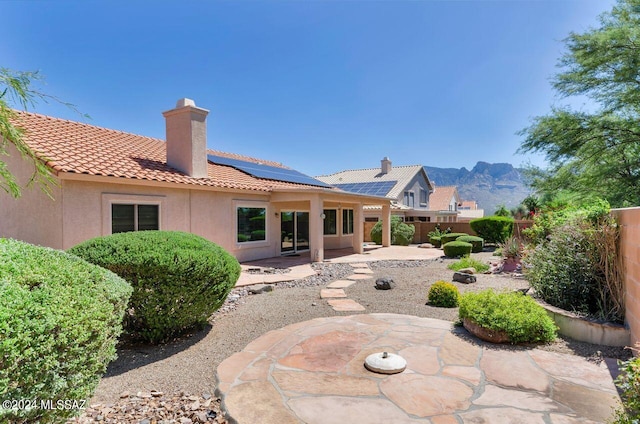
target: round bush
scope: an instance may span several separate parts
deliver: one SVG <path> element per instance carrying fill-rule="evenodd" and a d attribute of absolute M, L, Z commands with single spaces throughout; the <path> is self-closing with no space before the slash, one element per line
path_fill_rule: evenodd
<path fill-rule="evenodd" d="M 465 242 L 472 244 L 472 253 L 477 253 L 482 252 L 484 245 L 484 240 L 480 237 L 479 237 L 467 235 L 465 236 L 461 236 L 456 239 L 456 241 L 460 241 Z"/>
<path fill-rule="evenodd" d="M 390 224 L 391 230 L 391 245 L 409 245 L 413 239 L 415 228 L 413 225 L 408 225 L 403 222 L 399 216 L 392 216 Z M 370 236 L 372 241 L 377 244 L 382 244 L 382 221 L 378 221 L 373 227 L 370 232 Z"/>
<path fill-rule="evenodd" d="M 458 306 L 460 294 L 458 289 L 454 284 L 443 281 L 438 281 L 432 285 L 428 293 L 428 302 L 433 306 L 450 308 Z"/>
<path fill-rule="evenodd" d="M 441 246 L 441 236 L 432 236 L 429 238 L 429 242 L 436 248 L 440 248 Z"/>
<path fill-rule="evenodd" d="M 478 218 L 470 221 L 470 225 L 479 237 L 483 238 L 486 243 L 502 243 L 507 239 L 512 236 L 513 233 L 514 219 L 510 217 L 498 216 L 490 216 L 488 217 Z"/>
<path fill-rule="evenodd" d="M 141 231 L 116 234 L 92 239 L 73 247 L 70 251 L 90 262 L 111 270 L 129 282 L 134 287 L 129 310 L 125 320 L 125 326 L 130 335 L 154 343 L 164 341 L 189 329 L 204 325 L 213 312 L 221 306 L 239 277 L 240 267 L 236 259 L 219 246 L 199 236 L 181 232 L 155 231 Z"/>
<path fill-rule="evenodd" d="M 472 245 L 469 243 L 458 241 L 453 241 L 443 245 L 443 248 L 445 256 L 454 258 L 455 257 L 467 256 L 471 253 L 472 249 Z"/>
<path fill-rule="evenodd" d="M 449 233 L 441 236 L 441 241 L 442 245 L 454 241 L 459 237 L 463 236 L 467 236 L 469 234 L 463 233 Z"/>
<path fill-rule="evenodd" d="M 501 293 L 489 289 L 478 293 L 468 292 L 461 296 L 459 306 L 459 319 L 469 319 L 485 329 L 506 332 L 511 343 L 538 342 L 545 342 L 554 340 L 556 336 L 556 326 L 552 319 L 547 315 L 546 311 L 531 298 L 519 292 Z"/>
<path fill-rule="evenodd" d="M 109 362 L 115 358 L 115 346 L 122 329 L 121 323 L 132 288 L 128 283 L 113 273 L 64 252 L 7 239 L 0 239 L 0 400 L 24 400 L 39 399 L 56 401 L 73 400 L 80 402 L 91 397 Z M 39 423 L 62 422 L 81 411 L 66 409 L 0 409 L 0 422 L 20 423 L 25 422 Z"/>

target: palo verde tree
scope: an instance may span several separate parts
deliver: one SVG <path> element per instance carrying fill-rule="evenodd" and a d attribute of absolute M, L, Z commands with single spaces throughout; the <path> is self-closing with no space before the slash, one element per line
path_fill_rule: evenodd
<path fill-rule="evenodd" d="M 51 197 L 51 189 L 55 184 L 50 169 L 36 155 L 24 141 L 24 133 L 19 124 L 19 116 L 15 108 L 26 110 L 30 107 L 34 107 L 37 101 L 45 101 L 52 100 L 64 104 L 77 112 L 75 106 L 61 101 L 56 97 L 43 93 L 34 87 L 34 82 L 41 80 L 39 72 L 32 72 L 14 71 L 0 66 L 0 188 L 14 197 L 20 197 L 22 187 L 8 168 L 6 162 L 2 160 L 2 156 L 9 156 L 8 145 L 12 144 L 21 156 L 33 166 L 33 173 L 26 185 L 27 187 L 35 184 L 39 186 Z"/>
<path fill-rule="evenodd" d="M 600 17 L 600 25 L 581 34 L 571 33 L 565 41 L 568 50 L 559 60 L 560 72 L 552 79 L 554 88 L 562 97 L 587 96 L 595 105 L 594 111 L 575 110 L 569 106 L 552 108 L 550 114 L 534 118 L 531 126 L 519 132 L 525 137 L 519 152 L 540 152 L 545 154 L 550 165 L 547 169 L 529 169 L 532 185 L 541 196 L 559 193 L 569 193 L 579 201 L 594 197 L 606 198 L 613 207 L 640 205 L 640 95 L 640 0 L 618 0 L 613 9 Z"/>

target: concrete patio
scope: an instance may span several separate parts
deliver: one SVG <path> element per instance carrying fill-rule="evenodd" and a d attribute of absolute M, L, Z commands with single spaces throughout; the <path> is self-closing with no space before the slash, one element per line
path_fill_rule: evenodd
<path fill-rule="evenodd" d="M 255 261 L 241 263 L 242 272 L 236 284 L 237 287 L 258 284 L 271 284 L 304 278 L 316 274 L 311 265 L 311 259 L 308 251 L 294 256 L 282 256 Z M 325 262 L 334 263 L 349 263 L 370 262 L 382 260 L 429 260 L 443 256 L 442 250 L 434 248 L 420 248 L 416 245 L 383 247 L 378 245 L 366 245 L 362 254 L 355 254 L 352 249 L 325 250 Z M 283 269 L 289 269 L 287 273 L 252 273 L 248 270 L 270 269 L 268 268 Z"/>
<path fill-rule="evenodd" d="M 266 333 L 221 363 L 216 372 L 218 395 L 223 399 L 223 408 L 231 422 L 243 424 L 279 424 L 292 423 L 323 424 L 430 423 L 434 424 L 473 423 L 549 423 L 558 424 L 603 422 L 610 417 L 619 399 L 606 361 L 596 365 L 580 357 L 540 350 L 498 346 L 479 342 L 447 321 L 392 314 L 364 314 L 351 316 L 320 318 L 295 324 Z M 362 364 L 369 354 L 382 351 L 399 354 L 407 360 L 407 370 L 395 375 L 386 375 L 370 372 Z"/>

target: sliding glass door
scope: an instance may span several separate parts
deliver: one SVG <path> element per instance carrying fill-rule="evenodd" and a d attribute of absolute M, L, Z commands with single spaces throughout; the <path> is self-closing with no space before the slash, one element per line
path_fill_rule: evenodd
<path fill-rule="evenodd" d="M 280 213 L 281 221 L 281 253 L 283 254 L 294 253 L 309 250 L 309 212 L 297 211 L 283 211 Z"/>

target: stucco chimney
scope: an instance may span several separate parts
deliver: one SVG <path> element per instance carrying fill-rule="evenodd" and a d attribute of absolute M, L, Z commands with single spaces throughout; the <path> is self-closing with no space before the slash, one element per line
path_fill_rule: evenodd
<path fill-rule="evenodd" d="M 206 120 L 209 111 L 195 106 L 194 100 L 184 98 L 177 101 L 175 109 L 163 112 L 166 122 L 166 136 L 167 164 L 172 167 L 194 178 L 202 178 L 207 176 L 207 158 L 206 147 L 207 143 Z"/>
<path fill-rule="evenodd" d="M 385 156 L 381 161 L 381 170 L 382 174 L 386 174 L 390 172 L 392 168 L 392 164 L 391 160 L 387 157 Z"/>

